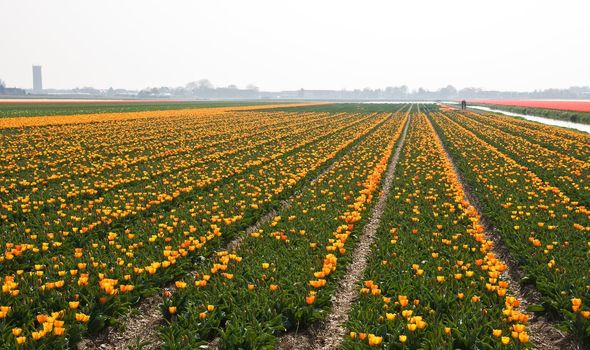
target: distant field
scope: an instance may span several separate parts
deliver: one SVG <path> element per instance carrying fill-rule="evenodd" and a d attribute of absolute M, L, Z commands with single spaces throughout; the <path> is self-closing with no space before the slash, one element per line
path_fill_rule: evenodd
<path fill-rule="evenodd" d="M 106 113 L 131 112 L 153 110 L 171 110 L 233 106 L 272 104 L 278 102 L 226 101 L 138 101 L 123 101 L 119 100 L 113 101 L 103 101 L 97 100 L 80 102 L 80 100 L 69 102 L 63 100 L 59 100 L 55 102 L 44 100 L 40 102 L 32 100 L 24 100 L 17 102 L 13 100 L 6 102 L 0 101 L 0 118 L 22 117 L 33 116 L 44 116 L 67 115 L 83 114 Z"/>

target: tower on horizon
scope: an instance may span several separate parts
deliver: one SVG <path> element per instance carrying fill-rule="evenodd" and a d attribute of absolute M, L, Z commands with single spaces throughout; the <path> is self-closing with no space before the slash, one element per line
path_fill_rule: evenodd
<path fill-rule="evenodd" d="M 34 65 L 32 66 L 33 74 L 33 91 L 37 93 L 41 93 L 43 89 L 42 84 L 42 67 L 38 65 Z"/>

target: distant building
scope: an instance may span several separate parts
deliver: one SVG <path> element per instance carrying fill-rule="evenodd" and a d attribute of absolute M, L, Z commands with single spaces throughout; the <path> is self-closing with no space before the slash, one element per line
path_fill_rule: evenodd
<path fill-rule="evenodd" d="M 24 89 L 6 87 L 4 82 L 0 79 L 0 95 L 10 95 L 14 96 L 25 95 L 26 93 Z"/>
<path fill-rule="evenodd" d="M 4 85 L 0 85 L 0 95 L 8 95 L 15 96 L 26 95 L 26 91 L 23 89 L 17 88 L 5 87 Z"/>
<path fill-rule="evenodd" d="M 0 87 L 0 95 L 20 96 L 22 96 L 26 95 L 26 91 L 24 89 L 16 88 Z"/>
<path fill-rule="evenodd" d="M 37 93 L 41 93 L 43 89 L 42 84 L 42 67 L 33 65 L 32 67 L 33 73 L 33 92 Z"/>

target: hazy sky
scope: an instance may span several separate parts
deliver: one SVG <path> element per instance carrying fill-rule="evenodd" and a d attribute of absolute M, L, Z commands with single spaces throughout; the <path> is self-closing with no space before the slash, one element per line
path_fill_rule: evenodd
<path fill-rule="evenodd" d="M 406 84 L 412 88 L 423 87 L 433 89 L 452 84 L 459 88 L 473 86 L 493 89 L 520 90 L 590 84 L 590 1 L 499 0 L 344 1 L 308 0 L 288 1 L 237 1 L 55 0 L 0 0 L 0 77 L 10 86 L 32 88 L 31 64 L 43 65 L 44 88 L 70 88 L 78 86 L 141 88 L 148 86 L 178 86 L 206 77 L 217 86 L 254 84 L 265 90 L 296 89 L 303 87 L 310 89 L 375 88 Z"/>

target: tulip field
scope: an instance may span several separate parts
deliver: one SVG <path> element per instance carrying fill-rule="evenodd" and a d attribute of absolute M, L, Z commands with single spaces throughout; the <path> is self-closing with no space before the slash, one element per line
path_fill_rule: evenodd
<path fill-rule="evenodd" d="M 471 99 L 466 102 L 470 105 L 474 104 L 498 110 L 502 110 L 515 113 L 566 121 L 583 124 L 590 124 L 590 100 L 506 100 L 484 99 Z"/>
<path fill-rule="evenodd" d="M 497 105 L 513 106 L 548 109 L 576 111 L 583 112 L 590 112 L 590 101 L 586 100 L 510 100 L 481 99 L 480 99 L 478 99 L 468 101 L 470 102 Z"/>
<path fill-rule="evenodd" d="M 590 338 L 590 135 L 493 113 L 464 111 L 438 104 L 222 103 L 197 106 L 189 104 L 160 106 L 156 103 L 112 108 L 102 104 L 41 109 L 28 105 L 10 107 L 10 115 L 0 119 L 0 284 L 0 349 L 305 349 L 473 349 L 586 348 Z M 129 319 L 141 319 L 147 302 L 153 303 L 152 321 L 134 330 Z M 355 291 L 349 306 L 337 306 L 347 285 Z M 559 337 L 547 337 L 548 328 Z"/>

